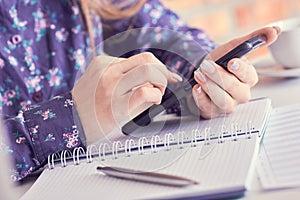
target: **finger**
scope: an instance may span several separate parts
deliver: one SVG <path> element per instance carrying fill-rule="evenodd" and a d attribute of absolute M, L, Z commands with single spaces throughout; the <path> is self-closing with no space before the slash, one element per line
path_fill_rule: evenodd
<path fill-rule="evenodd" d="M 220 115 L 219 110 L 216 106 L 217 105 L 213 104 L 209 97 L 206 94 L 202 89 L 200 85 L 199 86 L 198 84 L 193 87 L 192 94 L 196 105 L 199 110 L 200 115 L 204 118 L 208 119 L 217 117 Z M 195 110 L 194 112 L 196 113 Z"/>
<path fill-rule="evenodd" d="M 164 74 L 162 74 L 160 70 L 159 70 L 153 65 L 158 65 L 156 64 L 146 64 L 141 66 L 140 66 L 133 69 L 122 76 L 122 77 L 117 84 L 115 90 L 116 94 L 122 95 L 131 91 L 134 89 L 139 87 L 147 83 L 151 83 L 154 87 L 158 88 L 163 94 L 167 85 L 167 80 Z"/>
<path fill-rule="evenodd" d="M 120 62 L 119 64 L 121 65 L 120 70 L 122 73 L 126 73 L 131 70 L 138 66 L 142 65 L 143 64 L 150 63 L 154 63 L 158 64 L 163 65 L 152 53 L 148 52 L 144 52 L 136 55 L 134 55 L 125 60 Z"/>
<path fill-rule="evenodd" d="M 100 62 L 102 64 L 106 64 L 107 66 L 113 63 L 122 62 L 120 61 L 125 60 L 125 58 L 113 57 L 114 56 L 104 55 L 100 55 L 95 57 L 94 57 L 92 61 L 94 61 L 98 63 Z"/>
<path fill-rule="evenodd" d="M 265 35 L 267 38 L 266 45 L 268 45 L 274 42 L 277 38 L 280 33 L 280 29 L 281 28 L 273 26 L 275 27 L 267 27 L 259 29 L 243 37 L 241 37 L 239 42 L 241 42 L 249 39 L 255 36 L 260 35 Z"/>
<path fill-rule="evenodd" d="M 210 54 L 214 61 L 215 60 L 216 60 L 229 51 L 243 42 L 257 35 L 264 34 L 267 38 L 266 46 L 274 42 L 277 38 L 280 33 L 280 29 L 277 27 L 266 27 L 255 31 L 245 36 L 240 37 L 232 40 L 225 44 L 220 46 L 213 51 Z"/>
<path fill-rule="evenodd" d="M 243 82 L 236 77 L 235 74 L 230 73 L 221 67 L 214 63 L 215 62 L 205 60 L 200 66 L 199 70 L 207 77 L 207 80 L 209 80 L 218 86 L 228 94 L 236 101 L 240 103 L 242 103 L 247 102 L 250 98 L 251 94 L 250 93 L 250 84 Z M 246 66 L 247 67 L 243 66 L 245 71 L 244 74 L 242 69 L 240 75 L 245 81 L 252 81 L 252 76 L 256 77 L 256 73 L 252 74 L 248 71 L 250 67 Z"/>
<path fill-rule="evenodd" d="M 213 104 L 215 104 L 218 109 L 217 113 L 226 114 L 233 113 L 235 109 L 236 105 L 236 101 L 225 91 L 213 82 L 209 80 L 208 80 L 207 84 L 203 86 L 202 85 L 203 90 L 208 96 L 211 100 Z"/>
<path fill-rule="evenodd" d="M 236 102 L 234 98 L 228 93 L 213 81 L 206 77 L 206 78 L 205 82 L 200 81 L 198 82 L 201 86 L 202 90 L 206 93 L 212 102 L 214 104 L 215 104 L 219 111 L 215 111 L 215 112 L 220 113 L 231 113 L 235 110 L 236 104 Z M 197 82 L 199 80 L 197 77 L 198 75 L 195 74 Z"/>
<path fill-rule="evenodd" d="M 93 58 L 89 66 L 86 71 L 87 72 L 88 72 L 92 75 L 96 76 L 101 77 L 105 71 L 111 67 L 115 63 L 119 62 L 123 60 L 123 58 L 119 58 L 106 55 L 101 55 Z"/>
<path fill-rule="evenodd" d="M 232 60 L 228 62 L 228 70 L 232 73 L 242 82 L 247 84 L 251 87 L 253 87 L 258 81 L 258 76 L 256 71 L 253 65 L 252 66 L 249 62 L 239 59 L 232 59 Z"/>
<path fill-rule="evenodd" d="M 144 86 L 145 87 L 141 87 L 133 91 L 131 97 L 130 96 L 129 107 L 131 109 L 133 109 L 145 103 L 158 104 L 160 104 L 162 99 L 163 94 L 159 89 L 154 87 Z"/>
<path fill-rule="evenodd" d="M 131 89 L 133 91 L 141 87 L 155 87 L 149 82 L 147 82 L 143 84 L 138 86 Z"/>
<path fill-rule="evenodd" d="M 123 102 L 127 102 L 127 109 L 122 109 L 127 111 L 126 115 L 128 116 L 129 114 L 130 118 L 133 118 L 154 104 L 158 104 L 161 102 L 162 96 L 163 95 L 159 89 L 154 87 L 152 87 L 149 85 L 146 86 L 137 88 L 137 89 L 122 96 L 118 98 L 123 100 L 121 101 Z"/>
<path fill-rule="evenodd" d="M 182 77 L 175 73 L 168 70 L 166 66 L 156 58 L 153 54 L 148 52 L 144 52 L 130 57 L 127 59 L 120 62 L 115 65 L 116 70 L 124 74 L 134 69 L 135 68 L 145 64 L 154 64 L 153 66 L 157 67 L 167 78 L 168 81 L 171 82 L 175 82 L 182 81 Z"/>

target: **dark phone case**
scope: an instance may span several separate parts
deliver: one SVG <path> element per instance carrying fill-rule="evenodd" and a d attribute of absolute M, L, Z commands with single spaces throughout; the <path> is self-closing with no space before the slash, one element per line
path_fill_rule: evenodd
<path fill-rule="evenodd" d="M 183 86 L 175 91 L 170 93 L 164 98 L 165 100 L 159 105 L 153 105 L 149 108 L 130 121 L 122 127 L 122 132 L 127 135 L 133 132 L 140 127 L 147 126 L 155 116 L 169 108 L 174 104 L 191 92 L 192 88 L 197 82 L 192 77 L 190 80 L 183 84 Z M 245 55 L 262 45 L 266 42 L 266 36 L 262 35 L 258 35 L 242 43 L 235 48 L 230 51 L 222 57 L 215 62 L 222 67 L 227 70 L 227 64 L 231 59 L 235 58 L 239 58 Z M 199 62 L 200 64 L 203 59 Z"/>

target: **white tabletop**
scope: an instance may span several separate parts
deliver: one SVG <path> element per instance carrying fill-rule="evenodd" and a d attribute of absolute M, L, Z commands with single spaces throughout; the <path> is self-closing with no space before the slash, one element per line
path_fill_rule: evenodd
<path fill-rule="evenodd" d="M 278 107 L 293 104 L 300 103 L 300 76 L 297 78 L 272 77 L 260 76 L 260 80 L 256 86 L 252 90 L 252 98 L 267 97 L 271 98 L 273 107 Z M 258 179 L 255 177 L 253 181 L 252 187 L 251 191 L 247 192 L 247 193 L 243 199 L 299 199 L 300 195 L 300 188 L 280 190 L 270 191 L 263 191 L 260 187 Z M 20 195 L 21 194 L 28 190 L 35 180 L 37 176 L 31 178 L 16 187 Z M 256 63 L 258 67 L 269 66 L 274 65 L 274 60 L 269 56 L 267 56 L 262 59 L 258 60 Z"/>
<path fill-rule="evenodd" d="M 253 98 L 265 96 L 272 99 L 273 107 L 278 107 L 291 104 L 300 103 L 300 73 L 299 75 L 300 68 L 298 69 L 280 70 L 276 73 L 272 73 L 268 76 L 259 76 L 260 78 L 258 83 L 252 90 L 252 96 Z M 276 63 L 270 55 L 267 55 L 254 62 L 257 67 L 257 71 L 263 71 L 260 69 L 269 68 L 273 67 L 271 66 L 277 65 Z M 287 70 L 288 72 L 289 70 L 288 77 L 285 76 Z"/>
<path fill-rule="evenodd" d="M 271 98 L 273 107 L 279 107 L 281 106 L 293 104 L 300 103 L 300 78 L 286 78 L 288 79 L 280 78 L 269 78 L 263 77 L 255 87 L 252 91 L 252 96 L 253 98 L 265 96 Z"/>

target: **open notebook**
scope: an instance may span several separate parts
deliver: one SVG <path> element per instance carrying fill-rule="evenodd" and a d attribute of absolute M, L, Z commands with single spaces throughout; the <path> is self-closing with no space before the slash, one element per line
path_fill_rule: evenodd
<path fill-rule="evenodd" d="M 263 189 L 275 189 L 293 187 L 300 187 L 300 181 L 300 128 L 299 124 L 300 116 L 300 104 L 291 105 L 285 106 L 274 109 L 271 115 L 264 139 L 260 149 L 257 165 L 257 169 Z"/>
<path fill-rule="evenodd" d="M 229 197 L 243 194 L 252 175 L 254 168 L 254 162 L 257 156 L 260 138 L 264 131 L 271 107 L 270 99 L 259 99 L 239 106 L 234 114 L 210 120 L 202 120 L 191 118 L 177 121 L 173 119 L 166 122 L 156 121 L 150 126 L 130 137 L 124 136 L 108 138 L 100 144 L 88 147 L 86 152 L 81 149 L 75 149 L 69 163 L 67 157 L 69 152 L 63 152 L 59 155 L 49 156 L 49 168 L 45 169 L 29 191 L 21 199 L 69 199 L 92 198 L 113 199 L 126 199 L 181 198 L 194 197 L 207 199 L 212 198 Z M 184 177 L 197 181 L 200 184 L 186 187 L 177 187 L 146 183 L 109 177 L 95 170 L 98 165 L 120 167 L 138 170 L 156 172 Z M 58 156 L 58 162 L 54 160 Z"/>

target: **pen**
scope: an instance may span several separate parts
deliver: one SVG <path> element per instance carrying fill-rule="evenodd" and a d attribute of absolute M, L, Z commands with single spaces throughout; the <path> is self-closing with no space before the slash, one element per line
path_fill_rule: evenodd
<path fill-rule="evenodd" d="M 177 176 L 158 173 L 152 172 L 147 172 L 141 171 L 122 168 L 116 167 L 106 167 L 99 166 L 98 165 L 97 170 L 102 172 L 107 175 L 112 177 L 121 178 L 129 180 L 139 181 L 144 182 L 153 183 L 172 186 L 183 187 L 191 185 L 198 184 L 198 182 L 185 178 Z"/>

